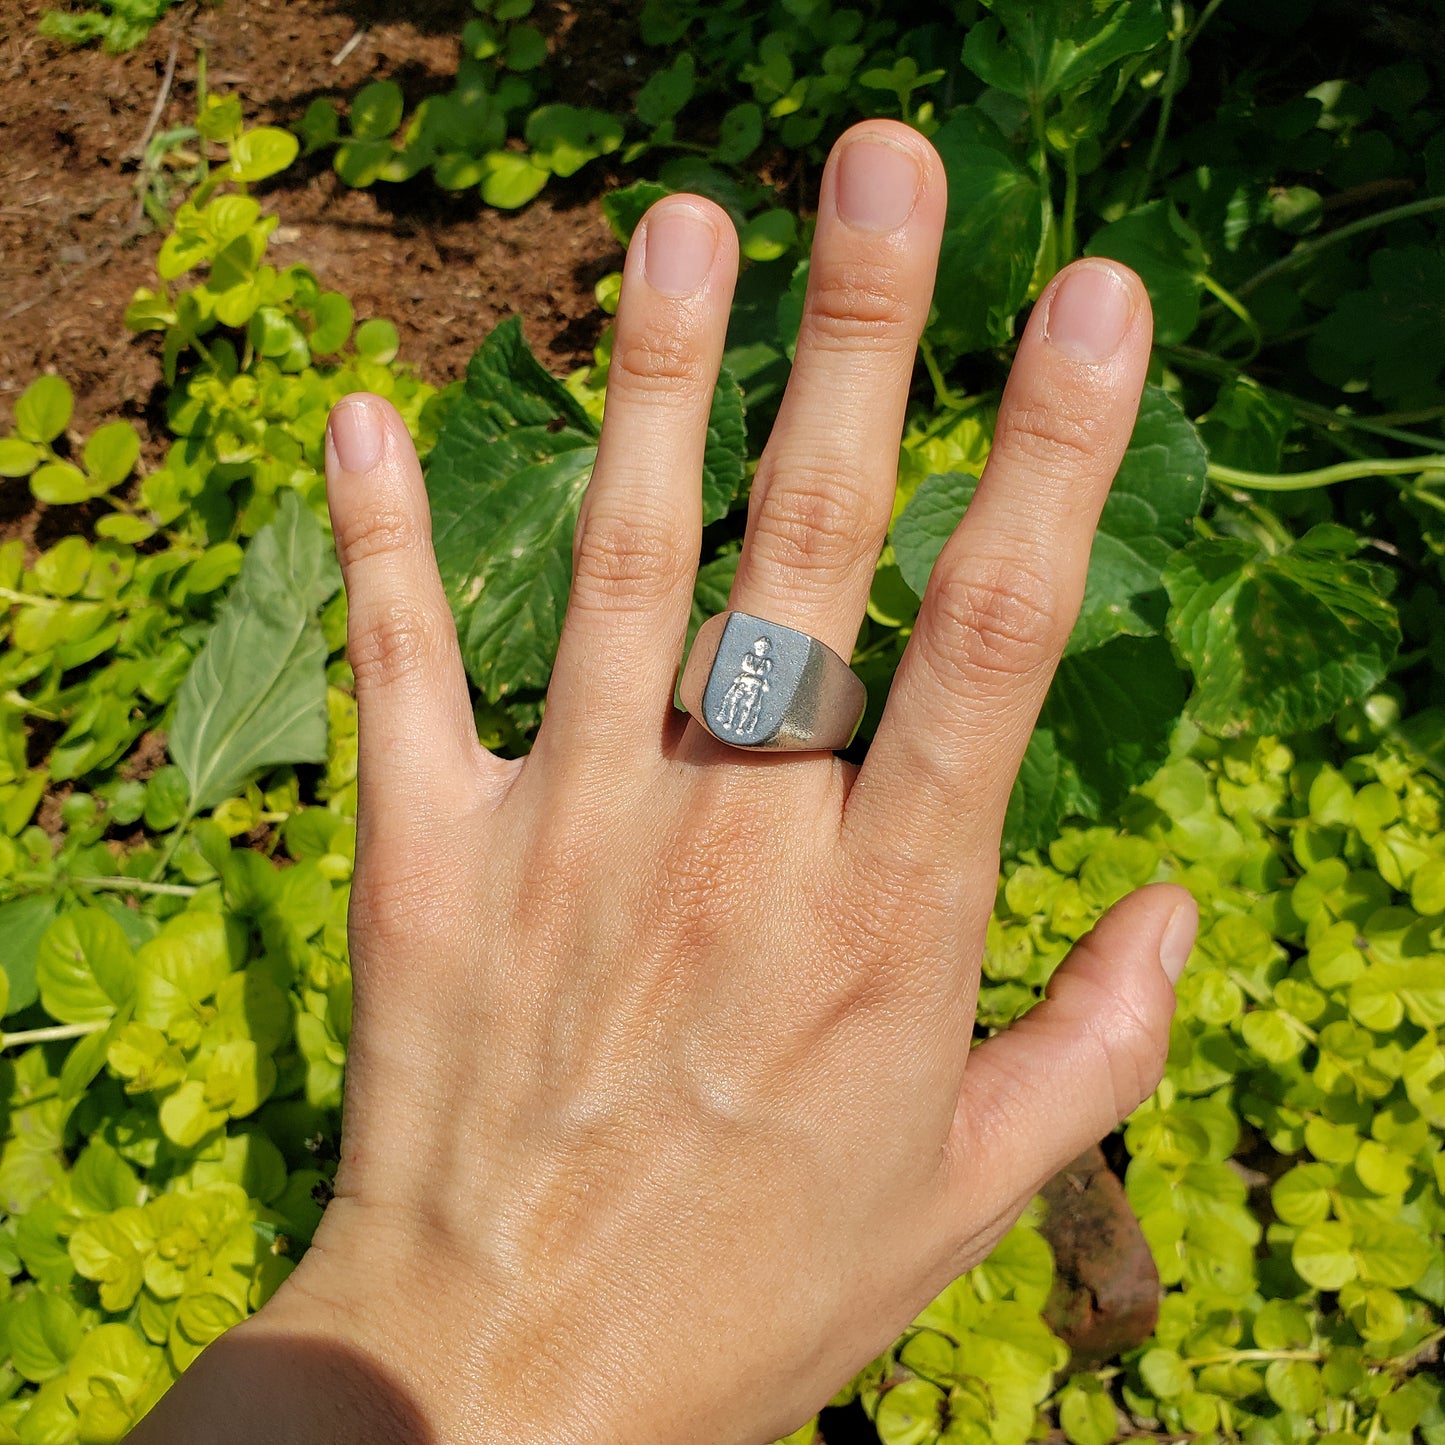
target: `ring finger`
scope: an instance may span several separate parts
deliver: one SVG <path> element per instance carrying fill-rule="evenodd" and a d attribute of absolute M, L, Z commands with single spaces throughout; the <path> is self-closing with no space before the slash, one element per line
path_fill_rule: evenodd
<path fill-rule="evenodd" d="M 944 169 L 932 146 L 906 125 L 876 120 L 854 127 L 836 145 L 824 173 L 807 292 L 792 374 L 772 433 L 754 480 L 745 539 L 730 605 L 813 635 L 846 657 L 851 653 L 892 509 L 899 443 L 917 346 L 930 306 L 946 201 Z"/>

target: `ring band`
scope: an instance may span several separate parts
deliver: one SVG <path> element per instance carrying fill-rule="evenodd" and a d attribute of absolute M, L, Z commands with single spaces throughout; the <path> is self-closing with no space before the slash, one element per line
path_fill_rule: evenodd
<path fill-rule="evenodd" d="M 736 610 L 711 617 L 699 630 L 678 682 L 683 707 L 714 737 L 736 747 L 773 751 L 835 750 L 846 746 L 855 734 L 866 706 L 866 687 L 844 659 L 825 644 L 806 633 Z"/>

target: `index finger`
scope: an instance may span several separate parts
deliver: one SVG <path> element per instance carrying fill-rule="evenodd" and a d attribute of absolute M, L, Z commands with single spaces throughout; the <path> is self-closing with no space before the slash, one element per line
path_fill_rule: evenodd
<path fill-rule="evenodd" d="M 1000 408 L 993 449 L 972 501 L 933 569 L 912 638 L 898 669 L 880 726 L 847 802 L 844 827 L 865 850 L 885 858 L 918 856 L 921 849 L 946 865 L 995 854 L 1013 779 L 1081 603 L 1094 529 L 1132 432 L 1145 377 L 1153 326 L 1147 295 L 1135 274 L 1117 263 L 1092 259 L 1069 266 L 1046 290 L 1028 323 Z"/>

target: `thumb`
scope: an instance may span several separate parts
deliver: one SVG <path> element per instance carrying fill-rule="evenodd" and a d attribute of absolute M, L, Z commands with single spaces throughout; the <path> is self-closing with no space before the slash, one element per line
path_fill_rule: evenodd
<path fill-rule="evenodd" d="M 1129 1115 L 1157 1086 L 1165 1067 L 1174 1002 L 1173 985 L 1182 971 L 1198 928 L 1198 908 L 1188 891 L 1176 885 L 1156 884 L 1136 891 L 1111 908 L 1088 935 L 1078 941 L 1051 979 L 1045 999 L 1008 1029 L 978 1045 L 969 1056 L 955 1116 L 953 1156 L 960 1192 L 971 1201 L 969 1213 L 1012 1214 L 1049 1178 Z"/>

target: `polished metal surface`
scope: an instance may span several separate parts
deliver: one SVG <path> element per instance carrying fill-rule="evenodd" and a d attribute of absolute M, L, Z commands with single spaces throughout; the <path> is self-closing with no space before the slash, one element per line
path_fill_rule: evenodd
<path fill-rule="evenodd" d="M 681 676 L 678 690 L 685 708 L 716 738 L 733 746 L 762 750 L 832 750 L 846 746 L 859 726 L 866 702 L 866 688 L 844 659 L 809 634 L 735 610 L 712 617 L 699 630 Z"/>

